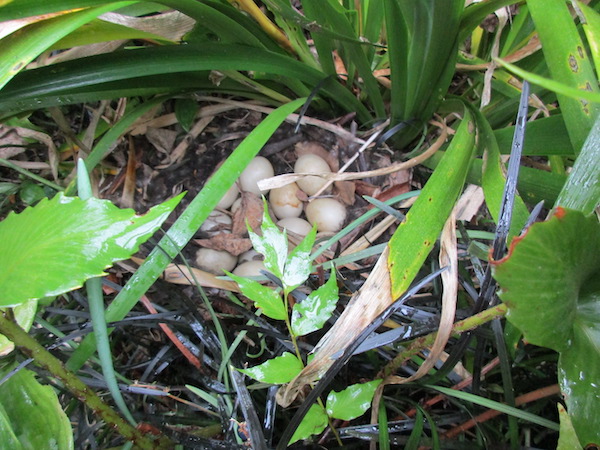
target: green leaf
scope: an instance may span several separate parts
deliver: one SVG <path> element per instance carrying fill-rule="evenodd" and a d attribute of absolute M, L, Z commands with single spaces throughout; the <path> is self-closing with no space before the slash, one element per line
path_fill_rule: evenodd
<path fill-rule="evenodd" d="M 21 70 L 41 53 L 70 32 L 106 12 L 134 3 L 135 2 L 122 2 L 118 3 L 111 3 L 94 8 L 78 11 L 60 16 L 47 20 L 34 23 L 14 32 L 0 41 L 0 89 Z"/>
<path fill-rule="evenodd" d="M 190 98 L 184 98 L 182 99 L 177 99 L 175 103 L 175 111 L 176 117 L 179 123 L 183 129 L 187 132 L 189 132 L 193 124 L 194 120 L 199 108 L 199 106 L 197 102 Z"/>
<path fill-rule="evenodd" d="M 356 384 L 352 385 L 345 389 L 339 392 L 331 391 L 328 395 L 326 405 L 327 414 L 334 418 L 345 420 L 351 420 L 364 414 L 370 407 L 376 388 L 381 384 L 382 380 L 378 379 L 369 382 Z"/>
<path fill-rule="evenodd" d="M 33 323 L 34 318 L 37 311 L 38 300 L 32 300 L 19 304 L 13 308 L 13 313 L 16 323 L 27 332 Z M 4 356 L 11 352 L 14 348 L 14 344 L 4 335 L 0 334 L 0 356 Z M 0 308 L 0 315 L 4 309 L 5 308 Z"/>
<path fill-rule="evenodd" d="M 73 438 L 69 419 L 65 414 L 52 387 L 42 385 L 35 379 L 34 372 L 23 368 L 0 386 L 0 444 L 3 448 L 20 449 L 53 449 L 60 450 L 73 448 Z M 15 446 L 11 445 L 17 443 L 21 445 Z"/>
<path fill-rule="evenodd" d="M 464 400 L 474 404 L 480 405 L 486 408 L 496 410 L 502 413 L 511 415 L 518 418 L 543 426 L 551 430 L 559 431 L 559 424 L 529 412 L 486 398 L 466 392 L 439 386 L 427 385 L 428 388 L 438 391 L 447 396 Z"/>
<path fill-rule="evenodd" d="M 568 7 L 564 0 L 528 0 L 527 5 L 539 36 L 546 62 L 553 80 L 558 83 L 581 92 L 587 92 L 597 98 L 600 94 L 597 77 L 587 54 L 586 48 L 581 39 Z M 567 129 L 575 152 L 579 153 L 586 138 L 592 128 L 594 122 L 600 111 L 600 103 L 593 103 L 598 100 L 583 100 L 557 90 L 557 96 Z"/>
<path fill-rule="evenodd" d="M 281 320 L 286 320 L 287 316 L 287 312 L 280 294 L 271 288 L 262 285 L 256 281 L 234 275 L 228 272 L 226 272 L 228 276 L 237 282 L 243 294 L 247 297 L 255 302 L 256 307 L 261 308 L 264 314 L 272 319 Z"/>
<path fill-rule="evenodd" d="M 461 16 L 465 2 L 461 0 L 449 0 L 441 2 L 385 0 L 383 3 L 392 86 L 391 99 L 392 125 L 400 121 L 414 119 L 421 121 L 429 120 L 433 112 L 437 107 L 446 93 L 452 79 L 457 54 L 458 36 Z"/>
<path fill-rule="evenodd" d="M 313 404 L 298 427 L 290 440 L 288 446 L 299 440 L 307 438 L 315 434 L 321 433 L 328 425 L 328 418 L 323 408 L 317 404 Z"/>
<path fill-rule="evenodd" d="M 316 236 L 316 229 L 314 226 L 311 231 L 307 234 L 300 244 L 291 251 L 286 261 L 282 282 L 286 286 L 286 290 L 289 292 L 304 283 L 310 275 L 312 267 L 310 255 Z"/>
<path fill-rule="evenodd" d="M 282 384 L 287 383 L 300 373 L 304 366 L 298 358 L 289 352 L 285 352 L 280 356 L 269 360 L 261 364 L 248 369 L 237 369 L 241 372 L 258 381 L 273 384 Z"/>
<path fill-rule="evenodd" d="M 589 46 L 596 71 L 597 77 L 600 72 L 600 14 L 579 0 L 576 4 L 580 11 L 583 18 L 582 22 L 584 31 L 586 35 Z"/>
<path fill-rule="evenodd" d="M 515 239 L 507 257 L 495 263 L 494 275 L 501 288 L 501 297 L 508 307 L 507 319 L 520 329 L 528 341 L 536 345 L 548 347 L 560 352 L 558 376 L 572 422 L 583 446 L 593 443 L 598 444 L 598 430 L 600 426 L 600 401 L 597 396 L 598 388 L 597 382 L 600 378 L 600 226 L 595 216 L 587 217 L 579 211 L 558 208 L 552 218 L 545 222 L 532 225 L 523 238 Z"/>
<path fill-rule="evenodd" d="M 60 193 L 50 200 L 44 199 L 35 206 L 26 209 L 20 214 L 10 213 L 0 226 L 0 283 L 3 293 L 0 304 L 4 306 L 17 305 L 28 300 L 60 294 L 81 286 L 85 280 L 105 274 L 103 270 L 116 261 L 126 259 L 136 252 L 140 244 L 152 236 L 179 202 L 183 194 L 153 208 L 145 215 L 138 217 L 132 209 L 121 210 L 108 201 L 94 198 L 84 201 L 77 197 L 67 197 Z"/>
<path fill-rule="evenodd" d="M 417 274 L 439 235 L 462 189 L 473 154 L 475 137 L 475 126 L 469 111 L 465 110 L 464 117 L 446 153 L 408 213 L 405 221 L 398 228 L 389 242 L 390 251 L 388 261 L 392 286 L 392 298 L 398 298 L 410 285 Z"/>
<path fill-rule="evenodd" d="M 331 316 L 338 300 L 338 289 L 336 276 L 334 271 L 332 270 L 328 281 L 310 294 L 306 299 L 294 305 L 292 313 L 291 322 L 292 332 L 297 336 L 302 336 L 322 328 L 325 323 Z"/>
<path fill-rule="evenodd" d="M 600 200 L 600 115 L 599 115 L 580 153 L 575 162 L 567 180 L 556 202 L 555 206 L 561 206 L 567 208 L 579 210 L 585 214 L 591 214 L 598 207 Z"/>
<path fill-rule="evenodd" d="M 288 254 L 288 243 L 285 229 L 283 232 L 274 224 L 269 215 L 267 202 L 263 198 L 264 206 L 263 219 L 261 227 L 262 237 L 248 229 L 249 235 L 255 250 L 264 256 L 264 264 L 266 268 L 278 278 L 282 281 Z"/>
<path fill-rule="evenodd" d="M 559 413 L 560 423 L 560 431 L 557 450 L 583 450 L 578 439 L 570 417 L 562 404 L 558 403 L 557 405 Z"/>

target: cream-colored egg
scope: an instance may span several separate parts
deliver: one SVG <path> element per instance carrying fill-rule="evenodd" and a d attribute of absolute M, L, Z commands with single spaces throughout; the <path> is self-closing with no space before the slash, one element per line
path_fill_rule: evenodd
<path fill-rule="evenodd" d="M 269 198 L 270 208 L 277 218 L 281 219 L 293 217 L 298 217 L 302 214 L 303 208 L 303 202 L 298 198 L 297 193 L 299 189 L 295 182 L 279 188 L 272 189 L 269 194 Z"/>
<path fill-rule="evenodd" d="M 230 232 L 232 224 L 232 220 L 230 216 L 223 212 L 215 210 L 211 212 L 207 218 L 203 223 L 200 228 L 201 231 L 205 233 L 209 236 L 213 236 L 222 232 Z"/>
<path fill-rule="evenodd" d="M 312 225 L 307 221 L 298 217 L 288 217 L 290 218 L 285 218 L 277 222 L 278 226 L 301 236 L 305 236 L 312 230 Z"/>
<path fill-rule="evenodd" d="M 239 255 L 238 260 L 238 264 L 241 264 L 245 262 L 256 260 L 262 260 L 263 256 L 255 250 L 251 249 Z"/>
<path fill-rule="evenodd" d="M 261 191 L 258 187 L 257 182 L 264 179 L 269 178 L 274 176 L 274 170 L 269 160 L 261 156 L 257 156 L 247 166 L 240 176 L 239 180 L 242 191 L 251 192 L 257 195 L 260 195 L 267 191 Z"/>
<path fill-rule="evenodd" d="M 331 170 L 327 162 L 322 158 L 314 154 L 306 154 L 299 157 L 296 162 L 294 168 L 294 173 L 330 173 Z M 321 177 L 311 176 L 307 176 L 297 181 L 297 185 L 308 195 L 314 195 L 325 185 L 327 181 Z"/>
<path fill-rule="evenodd" d="M 207 248 L 202 248 L 197 251 L 195 261 L 197 269 L 198 268 L 216 275 L 224 275 L 223 270 L 231 271 L 237 265 L 237 257 L 225 251 L 219 251 Z"/>
<path fill-rule="evenodd" d="M 306 208 L 306 215 L 309 222 L 314 225 L 316 224 L 318 231 L 333 232 L 339 231 L 342 227 L 346 218 L 346 209 L 339 201 L 329 198 L 322 198 L 311 201 Z"/>
<path fill-rule="evenodd" d="M 231 272 L 235 275 L 243 277 L 258 276 L 264 275 L 259 271 L 266 270 L 263 261 L 253 260 L 251 261 L 247 261 L 239 265 Z"/>
<path fill-rule="evenodd" d="M 218 208 L 225 209 L 230 208 L 235 201 L 239 195 L 239 190 L 236 184 L 234 183 L 223 196 L 217 205 Z"/>

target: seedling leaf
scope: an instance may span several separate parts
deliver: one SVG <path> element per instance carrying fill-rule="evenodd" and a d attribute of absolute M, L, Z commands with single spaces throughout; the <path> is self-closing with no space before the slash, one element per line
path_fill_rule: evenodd
<path fill-rule="evenodd" d="M 313 404 L 293 435 L 288 445 L 290 445 L 298 440 L 305 439 L 315 434 L 321 433 L 326 427 L 328 423 L 327 415 L 322 407 L 317 404 Z"/>
<path fill-rule="evenodd" d="M 257 235 L 249 229 L 249 235 L 255 250 L 264 256 L 264 266 L 279 279 L 283 279 L 283 276 L 288 253 L 288 244 L 285 229 L 283 232 L 274 224 L 269 215 L 266 200 L 264 200 L 264 208 L 263 221 L 261 226 L 262 236 Z"/>
<path fill-rule="evenodd" d="M 334 418 L 345 420 L 351 420 L 364 414 L 370 406 L 376 389 L 383 380 L 379 379 L 364 383 L 354 384 L 339 392 L 331 391 L 327 398 L 326 406 L 327 414 Z"/>
<path fill-rule="evenodd" d="M 303 366 L 302 362 L 295 356 L 288 352 L 284 352 L 282 356 L 271 359 L 261 364 L 248 369 L 238 369 L 239 371 L 260 382 L 275 384 L 283 384 L 289 382 L 302 370 Z"/>
<path fill-rule="evenodd" d="M 560 352 L 558 376 L 561 387 L 573 425 L 583 446 L 600 443 L 597 431 L 600 427 L 600 402 L 597 396 L 597 381 L 600 377 L 600 226 L 595 216 L 587 217 L 579 211 L 558 208 L 553 217 L 546 222 L 533 224 L 524 237 L 515 239 L 507 257 L 495 263 L 494 275 L 501 287 L 501 297 L 508 307 L 507 318 L 522 331 L 528 342 L 536 345 L 548 347 Z"/>
<path fill-rule="evenodd" d="M 89 278 L 105 275 L 104 270 L 116 261 L 126 259 L 136 252 L 140 244 L 152 236 L 179 202 L 183 194 L 154 207 L 144 215 L 138 217 L 132 209 L 119 209 L 109 201 L 92 198 L 84 201 L 77 197 L 67 197 L 60 193 L 50 200 L 44 199 L 35 206 L 26 209 L 20 214 L 11 213 L 0 225 L 0 283 L 3 293 L 0 306 L 17 305 L 29 300 L 60 294 L 79 287 Z"/>
<path fill-rule="evenodd" d="M 313 228 L 298 246 L 295 247 L 289 255 L 286 262 L 284 273 L 282 281 L 287 290 L 290 291 L 304 283 L 311 273 L 311 266 L 310 253 L 314 244 L 316 233 L 316 228 Z"/>
<path fill-rule="evenodd" d="M 333 270 L 328 281 L 317 289 L 312 292 L 308 297 L 301 302 L 294 305 L 292 314 L 291 323 L 293 333 L 297 336 L 302 336 L 322 328 L 325 323 L 330 317 L 334 310 L 338 299 L 338 289 L 336 277 Z"/>
<path fill-rule="evenodd" d="M 268 317 L 278 320 L 285 320 L 287 317 L 287 313 L 281 297 L 277 292 L 270 288 L 262 285 L 256 281 L 237 276 L 227 272 L 228 276 L 237 282 L 243 294 L 250 299 L 255 302 L 255 306 L 262 309 L 264 314 Z"/>

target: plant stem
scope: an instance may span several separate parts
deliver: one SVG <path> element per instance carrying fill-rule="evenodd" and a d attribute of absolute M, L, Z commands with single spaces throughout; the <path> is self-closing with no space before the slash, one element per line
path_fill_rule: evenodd
<path fill-rule="evenodd" d="M 165 437 L 161 437 L 156 441 L 154 441 L 138 430 L 130 425 L 120 416 L 95 393 L 89 388 L 72 372 L 66 369 L 63 363 L 51 354 L 31 336 L 15 323 L 9 319 L 5 311 L 0 316 L 0 332 L 10 339 L 25 355 L 34 359 L 35 363 L 45 369 L 62 382 L 65 387 L 78 399 L 83 402 L 103 420 L 107 425 L 111 426 L 125 439 L 133 443 L 138 449 L 168 449 L 174 447 L 174 443 Z"/>
<path fill-rule="evenodd" d="M 434 332 L 416 339 L 415 339 L 407 349 L 400 353 L 384 367 L 377 378 L 384 378 L 395 372 L 406 360 L 419 353 L 425 348 L 430 347 L 434 342 L 438 332 Z M 476 328 L 496 318 L 504 316 L 507 311 L 507 307 L 504 303 L 493 307 L 455 323 L 451 332 L 455 336 L 462 334 L 462 333 Z"/>

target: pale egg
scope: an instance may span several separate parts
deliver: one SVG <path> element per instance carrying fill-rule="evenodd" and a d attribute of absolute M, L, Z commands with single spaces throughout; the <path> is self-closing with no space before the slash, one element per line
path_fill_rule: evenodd
<path fill-rule="evenodd" d="M 261 191 L 258 187 L 257 182 L 264 179 L 269 178 L 274 176 L 274 170 L 269 160 L 261 156 L 257 156 L 250 162 L 239 178 L 240 185 L 242 190 L 247 192 L 251 192 L 257 195 L 267 191 Z"/>
<path fill-rule="evenodd" d="M 303 202 L 298 198 L 297 193 L 299 189 L 296 183 L 292 183 L 280 188 L 272 189 L 269 194 L 270 208 L 277 218 L 280 219 L 298 217 L 302 214 L 303 208 Z"/>
<path fill-rule="evenodd" d="M 296 162 L 294 168 L 294 173 L 330 173 L 331 170 L 327 162 L 322 158 L 314 154 L 306 154 L 299 157 Z M 314 195 L 328 182 L 323 178 L 314 176 L 307 176 L 297 181 L 297 185 L 308 195 Z"/>
<path fill-rule="evenodd" d="M 316 225 L 318 231 L 333 232 L 339 231 L 342 227 L 346 218 L 346 209 L 339 201 L 329 198 L 319 198 L 321 199 L 316 199 L 309 203 L 306 208 L 306 217 L 311 224 Z"/>
<path fill-rule="evenodd" d="M 195 262 L 196 267 L 202 270 L 218 275 L 224 275 L 223 270 L 230 271 L 237 265 L 237 257 L 225 251 L 220 251 L 207 248 L 202 248 L 197 251 Z"/>

